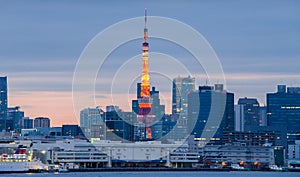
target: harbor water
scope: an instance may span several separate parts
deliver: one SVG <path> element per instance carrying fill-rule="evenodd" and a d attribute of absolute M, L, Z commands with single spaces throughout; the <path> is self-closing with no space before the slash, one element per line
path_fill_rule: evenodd
<path fill-rule="evenodd" d="M 69 173 L 38 173 L 30 174 L 32 173 L 22 174 L 1 174 L 0 176 L 3 177 L 55 177 L 59 176 L 66 177 L 117 177 L 295 177 L 300 176 L 300 172 L 73 172 Z"/>

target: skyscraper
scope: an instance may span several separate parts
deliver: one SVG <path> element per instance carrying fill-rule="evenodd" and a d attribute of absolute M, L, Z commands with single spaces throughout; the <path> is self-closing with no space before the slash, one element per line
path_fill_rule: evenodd
<path fill-rule="evenodd" d="M 189 76 L 187 77 L 177 77 L 173 79 L 172 98 L 172 113 L 173 115 L 178 117 L 178 120 L 176 126 L 178 129 L 178 135 L 175 135 L 179 138 L 185 138 L 180 136 L 187 133 L 187 126 L 188 106 L 188 94 L 194 91 L 195 91 L 195 78 Z"/>
<path fill-rule="evenodd" d="M 6 126 L 7 112 L 8 107 L 7 106 L 8 102 L 7 97 L 7 77 L 0 77 L 0 131 L 5 130 L 6 130 Z"/>
<path fill-rule="evenodd" d="M 250 98 L 244 97 L 246 98 L 240 98 L 238 101 L 238 105 L 243 105 L 244 109 L 243 110 L 244 118 L 243 120 L 245 121 L 242 122 L 244 126 L 244 131 L 251 131 L 255 129 L 260 123 L 260 106 L 258 101 L 254 98 Z"/>
<path fill-rule="evenodd" d="M 95 108 L 86 108 L 80 111 L 80 127 L 82 130 L 84 134 L 87 138 L 91 138 L 92 134 L 92 126 L 95 125 L 99 125 L 103 124 L 104 120 L 104 114 L 103 110 L 97 107 Z"/>
<path fill-rule="evenodd" d="M 119 109 L 106 109 L 105 115 L 106 135 L 106 139 L 108 140 L 121 141 L 125 140 L 126 141 L 133 141 L 133 124 L 134 116 L 136 120 L 136 118 L 134 113 L 130 112 L 124 112 Z"/>
<path fill-rule="evenodd" d="M 287 127 L 288 133 L 299 132 L 300 132 L 300 87 L 288 87 L 286 91 L 286 85 L 280 85 L 279 84 L 277 93 L 267 93 L 267 112 L 268 126 L 277 127 Z"/>
<path fill-rule="evenodd" d="M 188 95 L 188 105 L 189 103 L 188 112 L 188 127 L 193 130 L 191 134 L 200 139 L 206 141 L 210 141 L 216 143 L 221 143 L 221 139 L 222 135 L 226 132 L 234 132 L 234 94 L 223 90 L 222 91 L 214 89 L 214 87 L 210 86 L 200 86 L 198 91 L 192 92 Z"/>
<path fill-rule="evenodd" d="M 172 98 L 172 114 L 178 114 L 180 113 L 182 117 L 186 118 L 187 114 L 188 102 L 188 93 L 195 91 L 195 78 L 189 76 L 187 77 L 177 77 L 173 79 Z"/>
<path fill-rule="evenodd" d="M 20 130 L 22 126 L 21 125 L 21 120 L 24 116 L 24 112 L 20 110 L 20 107 L 18 106 L 14 106 L 16 107 L 9 107 L 8 110 L 7 116 L 6 127 L 7 131 L 16 130 Z"/>
<path fill-rule="evenodd" d="M 234 115 L 235 123 L 235 131 L 240 132 L 244 132 L 244 105 L 238 105 L 240 104 L 234 106 L 235 117 Z"/>
<path fill-rule="evenodd" d="M 260 126 L 267 126 L 267 107 L 265 106 L 260 106 Z"/>

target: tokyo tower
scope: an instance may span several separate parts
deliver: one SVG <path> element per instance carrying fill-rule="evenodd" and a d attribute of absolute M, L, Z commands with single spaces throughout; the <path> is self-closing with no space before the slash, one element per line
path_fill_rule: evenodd
<path fill-rule="evenodd" d="M 138 122 L 146 124 L 145 125 L 145 133 L 144 137 L 147 139 L 152 139 L 152 130 L 151 126 L 153 122 L 153 117 L 151 109 L 152 103 L 152 101 L 150 93 L 150 79 L 148 63 L 148 52 L 149 46 L 148 39 L 147 18 L 147 9 L 145 9 L 145 17 L 144 36 L 144 40 L 142 44 L 142 71 L 141 82 L 140 97 L 138 100 L 139 107 L 138 110 Z"/>

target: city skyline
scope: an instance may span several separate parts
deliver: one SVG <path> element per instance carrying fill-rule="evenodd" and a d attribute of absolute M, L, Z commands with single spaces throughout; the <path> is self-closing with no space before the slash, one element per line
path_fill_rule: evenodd
<path fill-rule="evenodd" d="M 50 117 L 54 125 L 69 123 L 78 123 L 74 116 L 72 101 L 72 78 L 77 59 L 85 46 L 96 34 L 110 25 L 125 19 L 140 16 L 145 6 L 151 10 L 151 15 L 158 16 L 164 16 L 176 19 L 186 23 L 202 33 L 215 50 L 222 64 L 227 82 L 227 90 L 235 93 L 235 100 L 241 97 L 258 98 L 260 104 L 264 105 L 266 93 L 275 92 L 277 84 L 299 85 L 300 72 L 297 67 L 300 63 L 297 59 L 300 54 L 297 50 L 299 46 L 299 15 L 296 8 L 298 2 L 292 0 L 285 3 L 267 1 L 267 5 L 256 2 L 246 5 L 231 1 L 227 3 L 219 3 L 223 8 L 213 6 L 208 2 L 173 3 L 169 2 L 160 3 L 160 7 L 154 2 L 135 2 L 133 12 L 119 6 L 115 7 L 113 3 L 95 2 L 83 4 L 77 1 L 67 13 L 63 10 L 68 7 L 68 0 L 60 3 L 48 2 L 48 7 L 35 1 L 33 8 L 24 3 L 13 1 L 7 4 L 1 16 L 5 25 L 0 34 L 7 43 L 0 42 L 0 56 L 2 63 L 0 67 L 0 76 L 8 76 L 9 94 L 9 106 L 19 105 L 27 116 L 34 118 L 41 116 Z M 107 71 L 115 66 L 116 62 L 122 62 L 122 57 L 128 58 L 140 53 L 140 40 L 137 41 L 115 53 L 114 57 L 118 60 L 112 60 L 107 63 L 105 77 L 97 82 L 96 87 L 105 89 L 97 91 L 97 103 L 103 107 L 109 104 L 106 80 L 111 80 L 111 74 Z M 162 48 L 162 43 L 153 39 L 150 51 L 155 51 L 168 53 L 184 62 L 188 61 L 189 56 L 172 51 L 173 46 Z M 157 87 L 167 103 L 167 112 L 171 113 L 171 84 L 162 88 Z M 199 73 L 201 80 L 196 86 L 205 84 L 206 79 L 205 74 Z M 13 8 L 21 4 L 27 8 L 20 9 L 15 15 Z M 113 14 L 110 19 L 101 19 L 113 9 Z M 40 12 L 34 8 L 39 8 L 45 10 L 41 16 L 35 16 Z M 75 10 L 81 10 L 85 15 L 78 15 Z M 179 11 L 182 6 L 192 9 Z M 135 98 L 135 93 L 130 93 L 131 98 Z M 253 14 L 250 10 L 254 10 L 258 14 Z M 211 8 L 212 13 L 204 8 Z M 236 13 L 240 16 L 232 18 Z M 197 14 L 194 17 L 190 11 Z M 82 20 L 75 20 L 80 16 Z M 106 8 L 100 6 L 106 4 Z M 52 13 L 54 9 L 58 13 Z M 129 51 L 124 53 L 125 48 Z M 151 85 L 156 86 L 154 81 Z M 268 4 L 270 8 L 266 10 Z M 149 35 L 151 41 L 151 31 Z"/>

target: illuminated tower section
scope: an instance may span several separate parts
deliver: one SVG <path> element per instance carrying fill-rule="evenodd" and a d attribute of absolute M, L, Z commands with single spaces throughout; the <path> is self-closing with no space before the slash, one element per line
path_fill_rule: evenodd
<path fill-rule="evenodd" d="M 150 98 L 150 79 L 148 65 L 148 53 L 149 45 L 147 41 L 148 39 L 148 30 L 146 26 L 147 20 L 147 12 L 145 8 L 145 19 L 144 36 L 144 41 L 142 45 L 142 52 L 143 50 L 142 57 L 143 61 L 142 68 L 141 87 L 141 91 L 140 96 L 143 98 Z M 149 106 L 149 108 L 151 108 L 151 104 L 146 105 L 144 106 Z"/>
<path fill-rule="evenodd" d="M 138 99 L 139 106 L 138 117 L 138 122 L 146 124 L 145 125 L 145 133 L 144 137 L 147 139 L 152 139 L 152 131 L 151 126 L 153 122 L 153 116 L 151 110 L 151 106 L 150 85 L 150 79 L 148 65 L 148 51 L 149 45 L 147 41 L 148 39 L 148 30 L 146 25 L 147 23 L 147 11 L 145 8 L 145 18 L 144 37 L 144 41 L 142 45 L 142 70 L 140 96 L 141 98 Z"/>

